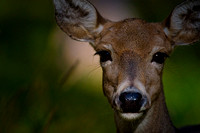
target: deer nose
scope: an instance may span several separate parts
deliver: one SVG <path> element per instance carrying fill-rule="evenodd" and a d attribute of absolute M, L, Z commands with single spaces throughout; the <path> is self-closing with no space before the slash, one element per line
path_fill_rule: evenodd
<path fill-rule="evenodd" d="M 140 93 L 136 92 L 123 92 L 119 97 L 119 99 L 121 103 L 121 108 L 124 114 L 125 113 L 135 113 L 139 112 L 140 109 L 142 105 L 142 95 Z"/>

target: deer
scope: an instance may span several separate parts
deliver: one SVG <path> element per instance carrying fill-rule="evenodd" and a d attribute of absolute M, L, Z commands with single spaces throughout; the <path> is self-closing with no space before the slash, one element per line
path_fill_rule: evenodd
<path fill-rule="evenodd" d="M 75 40 L 83 42 L 87 42 L 93 47 L 96 52 L 95 55 L 100 55 L 100 63 L 103 73 L 103 92 L 112 108 L 114 112 L 114 116 L 117 133 L 159 133 L 192 132 L 200 132 L 200 126 L 190 126 L 177 129 L 173 124 L 170 118 L 166 104 L 163 88 L 162 78 L 164 63 L 176 46 L 188 45 L 200 40 L 200 0 L 191 0 L 185 1 L 174 8 L 168 17 L 162 22 L 149 23 L 142 19 L 138 18 L 130 18 L 115 22 L 112 21 L 101 16 L 93 4 L 86 0 L 54 0 L 56 22 L 61 29 L 63 31 L 70 37 Z"/>

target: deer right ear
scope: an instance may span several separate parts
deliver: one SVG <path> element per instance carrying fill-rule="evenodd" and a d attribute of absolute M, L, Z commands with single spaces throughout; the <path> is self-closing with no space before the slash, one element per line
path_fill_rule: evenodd
<path fill-rule="evenodd" d="M 164 30 L 169 39 L 176 45 L 185 45 L 190 44 L 199 40 L 200 40 L 200 1 L 198 0 L 188 0 L 184 2 L 176 7 L 175 8 L 170 15 L 164 22 Z"/>
<path fill-rule="evenodd" d="M 103 26 L 106 21 L 107 20 L 103 19 L 92 4 L 85 0 L 54 0 L 55 12 L 56 19 L 57 23 L 62 30 L 66 33 L 73 39 L 80 41 L 82 41 L 93 42 L 98 35 L 103 29 Z"/>

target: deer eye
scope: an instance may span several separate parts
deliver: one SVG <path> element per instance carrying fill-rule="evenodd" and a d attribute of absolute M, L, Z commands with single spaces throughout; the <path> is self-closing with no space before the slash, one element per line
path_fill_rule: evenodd
<path fill-rule="evenodd" d="M 103 50 L 104 51 L 99 51 L 94 55 L 99 55 L 100 57 L 100 62 L 105 62 L 110 60 L 111 62 L 112 60 L 112 58 L 110 52 Z"/>
<path fill-rule="evenodd" d="M 154 54 L 151 62 L 155 62 L 159 64 L 163 64 L 166 58 L 169 57 L 166 53 L 158 52 Z"/>

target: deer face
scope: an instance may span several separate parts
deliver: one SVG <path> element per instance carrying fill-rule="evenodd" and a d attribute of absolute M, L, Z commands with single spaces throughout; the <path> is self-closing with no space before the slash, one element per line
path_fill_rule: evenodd
<path fill-rule="evenodd" d="M 119 113 L 122 118 L 133 120 L 142 116 L 145 112 L 149 110 L 162 90 L 162 73 L 164 61 L 169 55 L 173 49 L 174 46 L 178 45 L 189 44 L 200 39 L 200 9 L 199 11 L 200 1 L 196 0 L 192 1 L 187 1 L 176 7 L 165 21 L 161 23 L 148 23 L 140 19 L 129 19 L 118 22 L 112 22 L 102 17 L 96 10 L 92 4 L 85 0 L 54 0 L 54 3 L 56 11 L 56 20 L 61 29 L 69 35 L 73 39 L 80 41 L 88 41 L 96 51 L 96 54 L 100 55 L 100 61 L 103 72 L 103 91 L 109 102 L 116 112 Z"/>
<path fill-rule="evenodd" d="M 103 87 L 104 93 L 112 107 L 121 114 L 127 119 L 131 119 L 140 115 L 150 107 L 152 102 L 156 99 L 157 95 L 161 90 L 162 86 L 161 78 L 163 66 L 165 60 L 171 52 L 172 47 L 162 28 L 160 24 L 147 23 L 142 20 L 138 19 L 129 19 L 120 22 L 114 23 L 109 23 L 108 28 L 103 31 L 100 36 L 102 36 L 95 41 L 95 49 L 100 56 L 100 60 L 101 66 L 103 70 Z"/>

